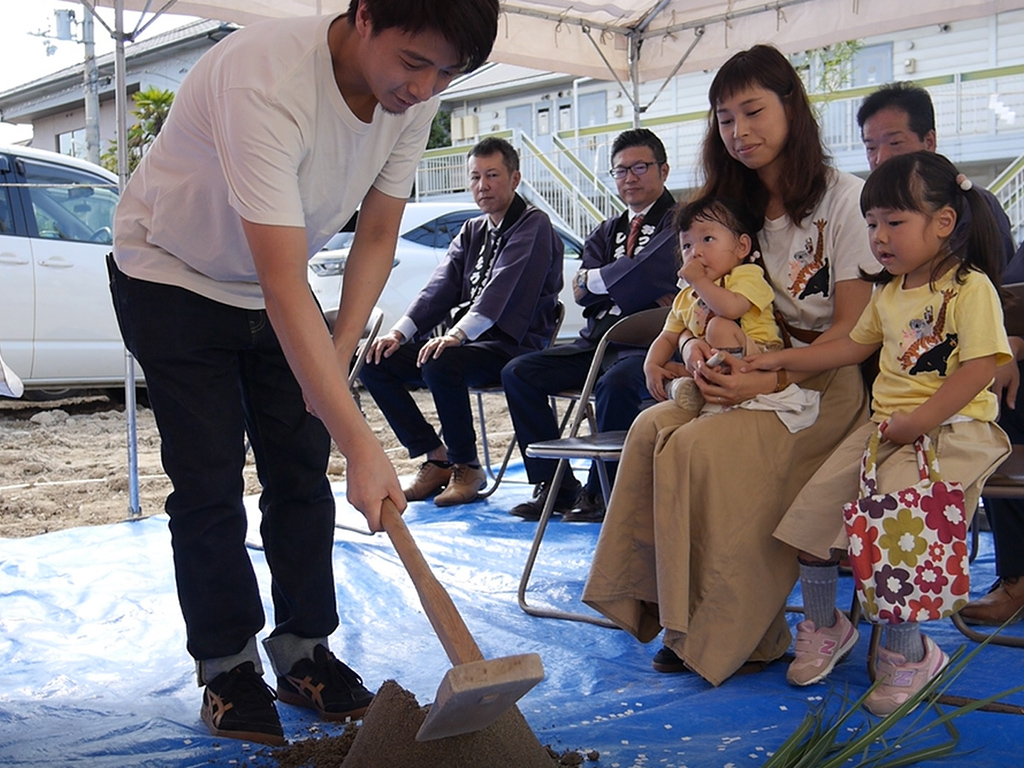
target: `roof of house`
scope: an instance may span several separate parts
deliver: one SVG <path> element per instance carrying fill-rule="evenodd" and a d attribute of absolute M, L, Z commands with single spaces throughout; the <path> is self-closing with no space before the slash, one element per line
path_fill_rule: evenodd
<path fill-rule="evenodd" d="M 41 104 L 51 104 L 63 94 L 76 100 L 81 99 L 84 62 L 48 74 L 19 85 L 0 93 L 0 119 L 8 120 L 15 117 L 24 119 Z M 172 30 L 126 45 L 125 50 L 126 62 L 135 62 L 156 56 L 165 55 L 168 49 L 187 47 L 209 40 L 216 41 L 240 28 L 237 24 L 208 20 L 198 20 Z M 97 57 L 96 62 L 100 78 L 100 91 L 104 92 L 112 87 L 115 54 L 111 52 Z"/>

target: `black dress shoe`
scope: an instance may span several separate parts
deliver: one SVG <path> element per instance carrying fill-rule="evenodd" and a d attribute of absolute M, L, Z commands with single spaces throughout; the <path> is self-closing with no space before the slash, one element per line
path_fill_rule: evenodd
<path fill-rule="evenodd" d="M 585 490 L 580 493 L 575 507 L 572 511 L 565 513 L 562 518 L 563 522 L 596 523 L 603 522 L 605 515 L 605 504 L 603 498 L 600 494 L 592 494 Z"/>
<path fill-rule="evenodd" d="M 670 648 L 664 646 L 653 656 L 652 665 L 656 671 L 664 673 L 683 673 L 692 671 Z M 770 664 L 780 661 L 788 663 L 793 660 L 792 654 L 786 653 L 778 659 L 771 661 L 747 661 L 734 673 L 736 676 L 756 673 L 765 670 Z"/>
<path fill-rule="evenodd" d="M 533 521 L 539 520 L 546 502 L 548 490 L 548 483 L 542 482 L 535 486 L 533 498 L 527 502 L 519 503 L 508 512 L 512 515 Z M 567 489 L 564 481 L 554 501 L 553 514 L 563 514 L 572 511 L 580 494 L 581 486 L 579 482 L 574 479 Z"/>
<path fill-rule="evenodd" d="M 652 660 L 652 666 L 656 671 L 664 673 L 682 673 L 691 671 L 685 664 L 668 646 L 663 646 L 654 656 Z"/>

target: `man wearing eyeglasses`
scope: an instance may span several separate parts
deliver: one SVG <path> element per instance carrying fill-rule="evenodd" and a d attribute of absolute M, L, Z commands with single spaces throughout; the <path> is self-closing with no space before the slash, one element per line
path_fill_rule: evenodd
<path fill-rule="evenodd" d="M 662 141 L 648 129 L 633 129 L 620 134 L 613 142 L 611 176 L 628 210 L 601 223 L 586 240 L 580 269 L 573 280 L 574 299 L 583 309 L 586 325 L 574 342 L 514 358 L 502 371 L 502 381 L 520 450 L 534 442 L 558 438 L 560 429 L 548 403 L 548 395 L 582 386 L 602 335 L 620 318 L 642 310 L 670 303 L 676 291 L 677 249 L 671 230 L 671 211 L 675 200 L 664 186 L 670 170 Z M 629 429 L 646 395 L 643 372 L 643 350 L 620 352 L 602 373 L 595 387 L 595 419 L 599 431 Z M 570 522 L 601 522 L 605 507 L 596 470 L 593 466 L 585 489 L 568 469 L 556 493 L 554 511 Z M 525 458 L 525 465 L 530 482 L 535 484 L 533 499 L 515 506 L 509 513 L 526 519 L 539 520 L 557 464 L 555 460 Z M 613 477 L 615 465 L 608 463 L 609 477 Z"/>

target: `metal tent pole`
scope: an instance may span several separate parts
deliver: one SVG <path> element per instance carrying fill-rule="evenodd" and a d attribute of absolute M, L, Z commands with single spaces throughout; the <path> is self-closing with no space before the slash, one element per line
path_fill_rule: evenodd
<path fill-rule="evenodd" d="M 117 161 L 120 192 L 124 191 L 129 176 L 127 126 L 127 92 L 124 24 L 124 0 L 116 0 L 114 4 L 115 18 L 115 98 L 117 118 Z M 141 519 L 141 509 L 139 497 L 139 485 L 135 372 L 135 362 L 133 357 L 126 349 L 125 354 L 125 407 L 127 431 L 127 451 L 129 492 L 128 519 Z"/>

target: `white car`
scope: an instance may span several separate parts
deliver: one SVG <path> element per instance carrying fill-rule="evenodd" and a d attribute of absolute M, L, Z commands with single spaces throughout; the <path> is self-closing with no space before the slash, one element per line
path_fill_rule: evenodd
<path fill-rule="evenodd" d="M 8 366 L 22 379 L 29 390 L 124 385 L 125 354 L 110 298 L 105 258 L 111 250 L 113 214 L 118 200 L 117 177 L 95 165 L 60 154 L 22 147 L 0 147 L 0 353 Z"/>
<path fill-rule="evenodd" d="M 23 381 L 27 390 L 62 391 L 67 389 L 124 387 L 125 353 L 110 296 L 105 260 L 112 247 L 113 216 L 118 199 L 117 177 L 102 168 L 71 157 L 32 148 L 0 146 L 0 357 Z M 472 203 L 423 203 L 407 205 L 393 272 L 381 299 L 388 326 L 398 318 L 425 283 L 464 221 L 480 212 Z M 350 232 L 342 232 L 310 262 L 309 281 L 330 321 L 336 314 Z M 583 323 L 567 281 L 563 299 L 568 309 L 562 335 L 574 336 Z M 579 265 L 580 245 L 573 236 L 561 232 L 566 244 L 566 274 L 570 278 Z M 136 375 L 141 382 L 143 372 L 136 365 Z"/>
<path fill-rule="evenodd" d="M 480 210 L 473 202 L 424 202 L 407 204 L 400 227 L 400 233 L 391 274 L 377 303 L 384 314 L 382 332 L 386 331 L 398 320 L 426 284 L 431 274 L 446 254 L 448 247 L 466 220 L 480 215 Z M 332 324 L 336 316 L 345 266 L 353 236 L 354 222 L 350 222 L 309 263 L 311 286 L 328 319 Z M 580 267 L 582 255 L 582 244 L 576 236 L 556 226 L 564 244 L 564 285 L 560 297 L 566 309 L 566 315 L 559 333 L 559 339 L 574 339 L 584 324 L 581 309 L 573 300 L 571 285 L 573 276 Z"/>

